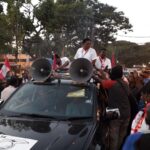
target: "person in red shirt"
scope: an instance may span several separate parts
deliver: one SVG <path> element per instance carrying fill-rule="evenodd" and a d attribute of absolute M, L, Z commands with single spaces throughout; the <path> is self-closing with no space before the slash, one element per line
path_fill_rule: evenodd
<path fill-rule="evenodd" d="M 127 133 L 127 131 L 129 123 L 131 110 L 130 109 L 130 104 L 128 96 L 129 94 L 129 89 L 128 85 L 124 82 L 122 78 L 123 76 L 123 70 L 122 66 L 117 66 L 113 68 L 112 69 L 110 75 L 110 79 L 106 80 L 102 80 L 101 83 L 103 87 L 104 88 L 108 90 L 108 107 L 112 109 L 118 108 L 120 113 L 120 117 L 118 119 L 110 120 L 109 123 L 109 143 L 110 141 L 109 149 L 112 150 L 119 150 Z"/>

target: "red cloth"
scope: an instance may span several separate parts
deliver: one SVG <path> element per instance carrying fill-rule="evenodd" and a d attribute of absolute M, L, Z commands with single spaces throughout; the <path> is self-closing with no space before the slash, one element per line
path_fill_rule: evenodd
<path fill-rule="evenodd" d="M 112 58 L 111 59 L 112 67 L 115 67 L 116 65 L 116 61 L 114 52 L 112 52 Z"/>
<path fill-rule="evenodd" d="M 102 83 L 103 88 L 108 89 L 110 89 L 116 82 L 117 81 L 109 80 L 103 80 Z"/>
<path fill-rule="evenodd" d="M 56 54 L 54 54 L 52 67 L 52 70 L 56 70 L 57 69 L 57 65 Z"/>
<path fill-rule="evenodd" d="M 10 71 L 11 68 L 10 65 L 9 61 L 7 57 L 5 57 L 5 61 L 0 71 L 0 78 L 1 80 L 5 79 L 6 76 L 8 71 Z"/>
<path fill-rule="evenodd" d="M 7 57 L 5 57 L 5 63 L 6 67 L 10 70 L 11 66 L 10 68 L 10 64 L 9 61 Z"/>

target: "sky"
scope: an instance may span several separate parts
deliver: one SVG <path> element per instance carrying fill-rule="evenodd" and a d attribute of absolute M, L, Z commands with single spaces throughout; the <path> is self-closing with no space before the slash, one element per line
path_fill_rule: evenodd
<path fill-rule="evenodd" d="M 133 26 L 133 32 L 129 32 L 126 34 L 119 32 L 117 38 L 117 40 L 125 40 L 138 43 L 139 44 L 143 44 L 147 42 L 150 42 L 150 0 L 99 0 L 100 2 L 105 3 L 106 3 L 115 7 L 117 7 L 118 12 L 119 11 L 123 11 L 126 17 L 128 17 L 130 22 Z M 31 0 L 34 2 L 32 3 L 36 3 L 39 1 L 37 0 Z"/>
<path fill-rule="evenodd" d="M 133 26 L 133 32 L 127 33 L 128 34 L 119 33 L 119 35 L 128 36 L 130 37 L 122 37 L 118 36 L 117 40 L 127 40 L 133 42 L 135 42 L 139 44 L 142 44 L 146 42 L 150 42 L 150 21 L 149 17 L 150 13 L 150 1 L 148 0 L 100 0 L 100 2 L 109 4 L 110 5 L 114 6 L 118 8 L 117 10 L 119 11 L 123 11 L 124 12 L 126 17 L 128 17 L 130 22 Z M 137 38 L 134 38 L 135 37 Z"/>

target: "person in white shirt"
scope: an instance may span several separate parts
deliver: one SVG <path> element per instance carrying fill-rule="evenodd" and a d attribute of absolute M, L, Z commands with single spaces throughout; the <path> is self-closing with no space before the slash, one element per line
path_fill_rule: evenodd
<path fill-rule="evenodd" d="M 111 61 L 110 59 L 106 57 L 106 49 L 104 48 L 102 49 L 101 50 L 99 56 L 97 56 L 95 64 L 96 69 L 101 70 L 102 70 L 106 71 L 111 69 L 112 68 Z"/>
<path fill-rule="evenodd" d="M 9 85 L 5 88 L 3 90 L 1 93 L 1 99 L 5 101 L 9 98 L 12 93 L 16 90 L 16 87 L 15 86 L 17 85 L 17 81 L 16 77 L 9 77 L 11 78 L 7 79 L 7 84 Z"/>
<path fill-rule="evenodd" d="M 58 67 L 56 68 L 59 69 L 69 69 L 70 65 L 70 61 L 68 57 L 64 57 L 60 58 L 61 57 L 57 54 L 55 55 L 56 59 L 56 62 Z"/>
<path fill-rule="evenodd" d="M 22 74 L 22 83 L 24 84 L 28 82 L 29 82 L 29 78 L 28 73 L 29 75 L 28 71 L 25 70 Z"/>
<path fill-rule="evenodd" d="M 91 48 L 92 43 L 90 39 L 89 38 L 85 38 L 87 39 L 84 39 L 82 43 L 84 45 L 82 47 L 78 49 L 74 57 L 74 59 L 83 58 L 88 59 L 90 62 L 94 64 L 97 57 L 97 53 L 96 53 L 95 49 Z"/>

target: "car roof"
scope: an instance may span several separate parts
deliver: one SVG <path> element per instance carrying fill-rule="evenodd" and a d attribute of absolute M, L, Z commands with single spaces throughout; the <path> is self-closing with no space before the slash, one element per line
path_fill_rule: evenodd
<path fill-rule="evenodd" d="M 73 81 L 74 80 L 68 79 L 54 79 L 52 80 L 48 80 L 44 82 L 33 81 L 29 83 L 35 84 L 46 85 L 54 85 L 58 84 L 65 85 L 63 84 L 68 85 L 72 85 L 84 87 L 83 86 L 89 87 L 87 86 L 91 87 L 95 86 L 94 83 L 90 82 L 81 83 Z"/>

